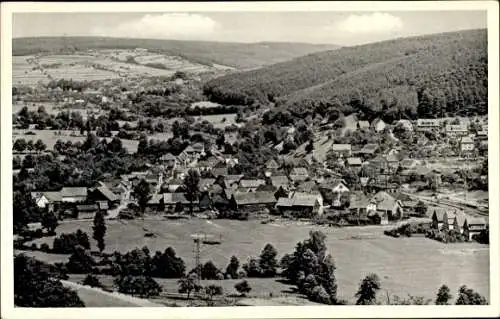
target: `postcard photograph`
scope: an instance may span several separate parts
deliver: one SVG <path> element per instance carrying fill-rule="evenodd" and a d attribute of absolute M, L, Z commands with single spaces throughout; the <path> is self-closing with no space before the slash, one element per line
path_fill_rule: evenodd
<path fill-rule="evenodd" d="M 147 308 L 156 314 L 196 308 L 199 317 L 221 308 L 243 317 L 247 309 L 284 309 L 281 315 L 316 307 L 333 317 L 337 310 L 318 306 L 337 306 L 341 309 L 385 309 L 396 305 L 461 312 L 461 304 L 470 316 L 498 306 L 498 240 L 498 210 L 498 90 L 492 100 L 493 63 L 498 69 L 498 43 L 491 42 L 492 33 L 498 37 L 498 18 L 491 20 L 491 2 L 477 2 L 464 10 L 454 1 L 418 9 L 365 6 L 311 10 L 305 3 L 284 3 L 269 11 L 245 2 L 219 11 L 211 4 L 193 3 L 184 10 L 171 9 L 165 4 L 120 8 L 119 2 L 101 9 L 96 5 L 26 10 L 11 3 L 8 40 L 9 51 L 8 73 L 2 73 L 2 246 L 9 250 L 2 258 L 2 299 L 7 292 L 12 312 L 36 308 Z"/>

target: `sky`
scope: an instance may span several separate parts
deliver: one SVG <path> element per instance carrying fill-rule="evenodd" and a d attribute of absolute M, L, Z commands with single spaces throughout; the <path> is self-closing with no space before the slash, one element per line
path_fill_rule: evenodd
<path fill-rule="evenodd" d="M 163 39 L 194 40 L 235 42 L 259 42 L 264 41 L 321 43 L 347 46 L 380 41 L 400 37 L 486 27 L 486 11 L 443 11 L 369 12 L 362 12 L 188 12 L 142 13 L 14 13 L 13 18 L 12 38 L 47 36 L 100 36 Z"/>

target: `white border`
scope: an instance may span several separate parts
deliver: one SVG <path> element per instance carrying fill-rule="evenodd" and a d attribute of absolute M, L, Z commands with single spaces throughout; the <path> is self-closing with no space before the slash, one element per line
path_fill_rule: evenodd
<path fill-rule="evenodd" d="M 118 316 L 123 319 L 141 317 L 168 318 L 275 318 L 342 317 L 346 318 L 363 317 L 496 317 L 500 315 L 499 272 L 499 197 L 494 195 L 500 194 L 499 181 L 499 71 L 498 59 L 499 55 L 498 41 L 499 37 L 498 5 L 497 1 L 439 1 L 417 2 L 404 1 L 390 2 L 309 2 L 229 2 L 208 3 L 204 2 L 190 3 L 83 3 L 40 3 L 1 3 L 1 155 L 1 271 L 1 318 L 77 318 Z M 38 309 L 13 308 L 12 231 L 12 173 L 11 149 L 12 145 L 11 100 L 11 84 L 12 74 L 11 53 L 12 35 L 11 31 L 12 13 L 19 12 L 170 12 L 174 11 L 209 12 L 223 12 L 242 11 L 253 12 L 276 11 L 300 12 L 309 11 L 424 11 L 444 10 L 448 11 L 487 10 L 488 29 L 489 119 L 489 186 L 490 200 L 490 241 L 490 298 L 492 305 L 486 306 L 312 306 L 194 308 L 128 308 Z"/>

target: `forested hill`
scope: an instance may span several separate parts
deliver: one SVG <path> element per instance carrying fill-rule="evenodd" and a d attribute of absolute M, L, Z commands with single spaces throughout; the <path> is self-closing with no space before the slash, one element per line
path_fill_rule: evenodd
<path fill-rule="evenodd" d="M 208 65 L 217 64 L 229 66 L 241 69 L 250 69 L 285 61 L 311 53 L 339 48 L 335 45 L 324 44 L 263 42 L 259 43 L 240 43 L 172 40 L 138 39 L 98 37 L 39 37 L 35 38 L 21 38 L 13 39 L 13 55 L 27 55 L 41 53 L 61 53 L 95 49 L 129 49 L 142 48 L 163 54 L 169 54 L 182 57 L 192 61 Z"/>
<path fill-rule="evenodd" d="M 317 53 L 297 58 L 291 61 L 275 64 L 261 69 L 224 76 L 208 82 L 204 89 L 206 95 L 212 100 L 224 103 L 245 104 L 275 102 L 279 105 L 283 105 L 295 115 L 305 116 L 314 112 L 324 116 L 334 109 L 345 114 L 355 112 L 368 119 L 380 116 L 388 120 L 403 118 L 429 117 L 459 114 L 485 114 L 487 110 L 487 30 L 481 29 L 405 38 Z"/>

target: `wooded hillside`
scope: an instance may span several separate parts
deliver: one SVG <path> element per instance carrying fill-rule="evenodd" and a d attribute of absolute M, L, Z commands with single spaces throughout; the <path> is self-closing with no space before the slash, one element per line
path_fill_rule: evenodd
<path fill-rule="evenodd" d="M 263 42 L 259 43 L 239 43 L 195 41 L 136 39 L 97 37 L 40 37 L 36 38 L 21 38 L 13 39 L 13 55 L 26 55 L 42 53 L 69 53 L 91 49 L 130 49 L 141 48 L 160 53 L 183 57 L 194 62 L 208 65 L 219 64 L 244 69 L 254 68 L 284 61 L 315 52 L 339 48 L 335 45 L 323 44 Z"/>
<path fill-rule="evenodd" d="M 486 30 L 470 30 L 464 31 L 398 39 L 312 54 L 257 70 L 224 76 L 210 81 L 205 85 L 204 92 L 211 100 L 223 103 L 247 104 L 273 102 L 285 106 L 296 114 L 307 115 L 315 111 L 324 116 L 328 109 L 334 108 L 344 113 L 360 112 L 362 117 L 371 118 L 380 116 L 389 120 L 402 118 L 429 117 L 462 114 L 485 114 L 487 110 L 487 37 Z"/>

